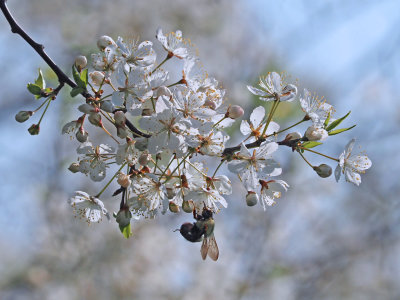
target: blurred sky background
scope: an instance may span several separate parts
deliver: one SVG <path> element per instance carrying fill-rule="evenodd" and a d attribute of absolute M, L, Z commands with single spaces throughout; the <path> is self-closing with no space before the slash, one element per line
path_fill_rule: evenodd
<path fill-rule="evenodd" d="M 0 98 L 1 151 L 0 162 L 0 299 L 305 299 L 400 299 L 400 255 L 399 157 L 400 101 L 398 87 L 400 80 L 400 1 L 304 1 L 154 0 L 143 1 L 61 0 L 9 1 L 8 5 L 17 20 L 36 41 L 43 43 L 48 54 L 68 73 L 76 55 L 96 52 L 96 40 L 101 35 L 138 37 L 155 42 L 155 31 L 159 25 L 167 32 L 179 29 L 197 45 L 204 68 L 226 88 L 229 101 L 242 105 L 248 114 L 256 104 L 245 87 L 267 71 L 285 71 L 293 81 L 297 80 L 300 92 L 304 87 L 326 98 L 336 109 L 336 118 L 352 111 L 344 126 L 357 125 L 353 130 L 330 138 L 320 151 L 337 157 L 353 136 L 373 161 L 372 168 L 364 175 L 359 188 L 343 181 L 337 184 L 333 178 L 321 179 L 300 159 L 285 148 L 280 151 L 279 159 L 284 169 L 283 177 L 292 187 L 275 206 L 264 212 L 260 206 L 246 207 L 244 190 L 237 189 L 229 200 L 229 207 L 217 216 L 216 236 L 221 254 L 219 262 L 201 261 L 198 244 L 189 243 L 173 230 L 192 217 L 186 214 L 162 216 L 155 221 L 144 221 L 133 225 L 134 237 L 125 241 L 115 224 L 106 222 L 89 226 L 74 217 L 66 201 L 75 190 L 98 191 L 101 187 L 66 169 L 75 159 L 76 142 L 60 134 L 62 125 L 73 119 L 79 99 L 69 99 L 67 92 L 58 98 L 43 122 L 40 135 L 31 137 L 26 130 L 32 122 L 16 123 L 13 116 L 20 110 L 33 109 L 37 106 L 25 86 L 36 78 L 38 66 L 50 76 L 43 61 L 19 36 L 12 34 L 4 17 L 0 15 L 0 51 L 3 89 Z M 300 116 L 288 109 L 274 121 L 289 125 Z M 112 211 L 118 207 L 109 190 L 105 204 Z M 314 164 L 326 162 L 318 157 L 307 155 Z M 231 140 L 239 142 L 240 134 Z"/>

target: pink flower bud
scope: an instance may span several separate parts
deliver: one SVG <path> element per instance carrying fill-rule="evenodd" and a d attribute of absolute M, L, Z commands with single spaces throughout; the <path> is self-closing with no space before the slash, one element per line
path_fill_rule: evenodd
<path fill-rule="evenodd" d="M 248 191 L 248 194 L 246 196 L 246 204 L 249 206 L 253 206 L 257 204 L 259 199 L 258 194 L 252 191 Z"/>
<path fill-rule="evenodd" d="M 234 105 L 229 107 L 227 113 L 229 118 L 235 119 L 239 118 L 243 116 L 244 112 L 243 108 L 237 105 Z"/>
<path fill-rule="evenodd" d="M 105 77 L 103 73 L 99 71 L 96 71 L 89 73 L 89 76 L 92 81 L 95 85 L 100 86 L 102 83 Z"/>
<path fill-rule="evenodd" d="M 288 134 L 287 134 L 285 138 L 285 140 L 294 140 L 301 139 L 302 137 L 302 135 L 298 132 L 293 132 Z"/>
<path fill-rule="evenodd" d="M 320 128 L 313 125 L 306 130 L 306 131 L 305 135 L 309 141 L 323 141 L 327 139 L 328 137 L 328 133 L 324 128 Z"/>
<path fill-rule="evenodd" d="M 87 58 L 84 56 L 80 55 L 75 58 L 75 65 L 78 69 L 82 69 L 86 67 L 87 65 Z"/>
<path fill-rule="evenodd" d="M 129 176 L 123 173 L 120 173 L 117 180 L 118 184 L 125 188 L 127 188 L 131 185 L 131 181 Z"/>
<path fill-rule="evenodd" d="M 151 159 L 151 154 L 145 153 L 141 154 L 141 155 L 138 160 L 139 164 L 143 166 L 147 165 L 148 163 Z"/>
<path fill-rule="evenodd" d="M 97 45 L 100 50 L 104 50 L 107 47 L 116 43 L 114 41 L 111 37 L 104 35 L 99 38 L 97 42 Z"/>
<path fill-rule="evenodd" d="M 98 111 L 99 110 L 95 107 L 87 103 L 85 103 L 81 105 L 78 108 L 78 110 L 86 114 L 88 114 L 93 113 Z"/>

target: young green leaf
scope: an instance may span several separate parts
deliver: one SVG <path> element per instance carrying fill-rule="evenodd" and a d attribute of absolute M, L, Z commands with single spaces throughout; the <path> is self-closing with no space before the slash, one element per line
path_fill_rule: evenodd
<path fill-rule="evenodd" d="M 330 116 L 330 112 L 329 110 L 327 118 L 325 120 L 324 124 L 324 128 L 327 128 L 328 125 L 330 120 L 331 114 Z"/>
<path fill-rule="evenodd" d="M 46 88 L 46 84 L 41 70 L 40 67 L 38 70 L 39 74 L 37 79 L 35 80 L 35 84 L 41 88 L 41 89 L 45 89 Z"/>
<path fill-rule="evenodd" d="M 85 86 L 85 88 L 86 88 L 88 81 L 88 69 L 84 69 L 81 73 L 80 77 L 83 82 L 84 82 Z"/>
<path fill-rule="evenodd" d="M 302 147 L 307 148 L 312 148 L 322 144 L 324 143 L 313 141 L 307 141 L 302 143 Z"/>
<path fill-rule="evenodd" d="M 80 87 L 76 87 L 72 89 L 70 93 L 71 97 L 74 97 L 83 92 L 86 89 L 84 89 Z"/>
<path fill-rule="evenodd" d="M 120 226 L 119 225 L 120 230 L 124 237 L 128 239 L 130 237 L 133 235 L 131 231 L 131 224 L 128 224 L 128 225 L 124 227 Z"/>
<path fill-rule="evenodd" d="M 75 65 L 72 66 L 72 71 L 73 77 L 75 82 L 78 86 L 79 87 L 85 90 L 86 88 L 86 84 L 87 80 L 86 82 L 81 79 L 81 76 L 76 69 Z"/>
<path fill-rule="evenodd" d="M 28 91 L 34 95 L 40 96 L 40 95 L 42 91 L 41 87 L 35 84 L 29 83 L 28 82 L 27 87 Z"/>
<path fill-rule="evenodd" d="M 355 127 L 357 125 L 354 125 L 348 128 L 344 128 L 330 131 L 328 134 L 331 135 L 335 135 L 345 131 L 347 131 Z"/>
<path fill-rule="evenodd" d="M 351 112 L 350 110 L 346 115 L 341 118 L 338 119 L 334 121 L 329 125 L 326 128 L 326 130 L 329 132 L 330 131 L 339 125 L 342 121 L 348 117 Z"/>

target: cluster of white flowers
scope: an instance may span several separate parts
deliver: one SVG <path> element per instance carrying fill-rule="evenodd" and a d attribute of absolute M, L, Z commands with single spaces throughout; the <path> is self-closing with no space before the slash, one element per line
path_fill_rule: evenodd
<path fill-rule="evenodd" d="M 351 156 L 353 139 L 339 158 L 330 157 L 311 149 L 319 145 L 330 136 L 346 131 L 352 128 L 335 129 L 349 114 L 337 119 L 332 118 L 333 107 L 306 89 L 299 97 L 296 85 L 286 82 L 284 77 L 273 71 L 260 79 L 259 87 L 247 86 L 250 92 L 269 104 L 269 112 L 263 106 L 255 107 L 248 120 L 241 120 L 240 131 L 246 138 L 238 145 L 226 146 L 229 139 L 226 129 L 234 124 L 235 120 L 243 116 L 244 111 L 240 106 L 227 104 L 224 100 L 225 92 L 203 69 L 195 50 L 188 40 L 184 39 L 180 30 L 164 35 L 160 28 L 155 35 L 165 52 L 159 60 L 151 42 L 126 41 L 120 37 L 115 41 L 107 36 L 100 37 L 97 44 L 100 52 L 91 55 L 91 73 L 87 67 L 86 56 L 77 56 L 73 69 L 73 75 L 76 85 L 71 92 L 71 96 L 84 95 L 86 102 L 77 108 L 82 114 L 79 118 L 66 124 L 61 132 L 75 135 L 80 145 L 77 149 L 79 160 L 69 166 L 69 171 L 89 175 L 93 181 L 103 181 L 111 165 L 120 165 L 118 169 L 96 196 L 90 196 L 84 192 L 79 192 L 69 201 L 77 212 L 89 222 L 98 222 L 103 214 L 109 216 L 104 205 L 98 198 L 113 181 L 119 184 L 113 196 L 122 195 L 119 211 L 113 215 L 125 236 L 129 236 L 131 218 L 139 219 L 143 216 L 153 218 L 160 212 L 199 211 L 204 207 L 215 213 L 229 204 L 224 197 L 232 193 L 231 181 L 227 176 L 217 174 L 223 164 L 227 164 L 229 171 L 238 176 L 247 194 L 246 202 L 249 207 L 260 203 L 263 208 L 273 205 L 290 186 L 283 179 L 273 179 L 282 174 L 282 168 L 272 157 L 280 146 L 289 146 L 297 153 L 323 178 L 331 175 L 333 169 L 325 163 L 315 167 L 303 156 L 306 150 L 335 161 L 338 165 L 335 174 L 338 180 L 342 170 L 347 180 L 359 186 L 361 181 L 360 174 L 371 166 L 371 162 L 366 155 Z M 299 103 L 305 115 L 300 121 L 284 129 L 272 120 L 281 102 Z M 84 126 L 86 118 L 92 124 L 105 132 L 114 145 L 94 144 Z M 57 96 L 38 80 L 27 88 L 39 98 L 44 95 Z M 312 122 L 304 134 L 286 131 L 307 120 Z M 20 112 L 16 117 L 17 121 L 26 121 L 34 112 Z M 218 162 L 209 170 L 202 159 L 206 156 Z"/>

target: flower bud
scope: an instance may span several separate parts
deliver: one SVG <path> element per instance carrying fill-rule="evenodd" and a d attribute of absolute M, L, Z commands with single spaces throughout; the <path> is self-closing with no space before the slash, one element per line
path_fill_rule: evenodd
<path fill-rule="evenodd" d="M 80 168 L 78 163 L 72 163 L 68 168 L 68 170 L 72 172 L 72 173 L 76 173 L 80 171 L 79 170 Z"/>
<path fill-rule="evenodd" d="M 101 127 L 102 127 L 102 123 L 100 114 L 96 113 L 93 113 L 89 115 L 88 119 L 90 123 L 96 126 Z"/>
<path fill-rule="evenodd" d="M 317 127 L 316 127 L 313 125 L 306 130 L 306 131 L 305 135 L 309 141 L 323 141 L 327 139 L 328 137 L 328 133 L 325 129 Z"/>
<path fill-rule="evenodd" d="M 84 56 L 80 55 L 75 58 L 75 65 L 78 69 L 82 69 L 86 67 L 87 65 L 87 58 Z"/>
<path fill-rule="evenodd" d="M 302 137 L 302 135 L 298 132 L 293 132 L 288 134 L 287 134 L 285 138 L 285 140 L 294 140 L 301 139 Z"/>
<path fill-rule="evenodd" d="M 237 105 L 233 105 L 228 108 L 227 114 L 229 118 L 235 119 L 239 118 L 243 116 L 244 112 L 243 108 Z"/>
<path fill-rule="evenodd" d="M 115 124 L 121 126 L 125 125 L 126 118 L 124 113 L 122 111 L 118 111 L 116 112 L 115 112 L 114 116 Z"/>
<path fill-rule="evenodd" d="M 129 132 L 125 126 L 118 126 L 117 129 L 117 136 L 122 139 L 126 139 L 124 138 L 128 137 Z"/>
<path fill-rule="evenodd" d="M 16 121 L 20 123 L 22 123 L 29 119 L 33 114 L 33 112 L 31 111 L 20 111 L 16 114 L 15 119 Z"/>
<path fill-rule="evenodd" d="M 213 110 L 217 109 L 216 108 L 216 103 L 213 101 L 209 99 L 207 99 L 204 104 L 204 106 L 205 106 Z"/>
<path fill-rule="evenodd" d="M 119 225 L 119 226 L 123 228 L 129 225 L 130 223 L 131 217 L 132 219 L 132 214 L 128 208 L 124 208 L 120 210 L 119 211 L 116 216 L 116 221 Z"/>
<path fill-rule="evenodd" d="M 117 183 L 118 181 L 118 184 L 125 188 L 128 188 L 131 184 L 130 176 L 127 175 L 121 172 L 118 176 Z"/>
<path fill-rule="evenodd" d="M 115 109 L 115 107 L 111 100 L 105 100 L 101 102 L 101 109 L 107 112 L 112 113 Z"/>
<path fill-rule="evenodd" d="M 174 213 L 178 213 L 180 211 L 179 206 L 172 201 L 169 201 L 169 210 Z"/>
<path fill-rule="evenodd" d="M 146 153 L 142 153 L 138 160 L 139 164 L 143 166 L 147 165 L 148 163 L 151 159 L 151 154 Z"/>
<path fill-rule="evenodd" d="M 100 50 L 104 50 L 107 47 L 116 43 L 114 41 L 111 37 L 104 35 L 99 38 L 97 42 L 97 45 Z"/>
<path fill-rule="evenodd" d="M 249 206 L 253 206 L 257 204 L 258 202 L 258 198 L 259 200 L 258 194 L 252 191 L 248 191 L 248 194 L 246 196 L 246 204 Z"/>
<path fill-rule="evenodd" d="M 156 94 L 156 98 L 157 98 L 161 96 L 171 97 L 172 95 L 171 91 L 165 86 L 161 86 L 157 89 Z"/>
<path fill-rule="evenodd" d="M 314 170 L 320 177 L 325 178 L 329 177 L 332 173 L 332 169 L 329 165 L 323 164 L 318 165 L 320 166 L 314 166 L 313 168 Z"/>
<path fill-rule="evenodd" d="M 28 132 L 32 135 L 38 135 L 40 131 L 40 126 L 37 124 L 32 124 L 30 128 L 29 127 Z"/>
<path fill-rule="evenodd" d="M 194 204 L 192 200 L 184 200 L 182 204 L 182 208 L 184 212 L 188 213 L 192 213 L 194 209 Z"/>
<path fill-rule="evenodd" d="M 86 142 L 88 139 L 88 132 L 86 131 L 81 127 L 80 127 L 76 134 L 76 137 L 79 142 L 82 143 Z"/>
<path fill-rule="evenodd" d="M 90 113 L 97 112 L 98 110 L 97 108 L 87 103 L 83 103 L 85 104 L 81 104 L 78 108 L 79 111 L 83 113 L 89 114 Z"/>
<path fill-rule="evenodd" d="M 94 71 L 94 72 L 89 73 L 89 76 L 92 81 L 95 85 L 100 86 L 102 83 L 105 77 L 105 76 L 102 72 L 98 71 Z"/>

